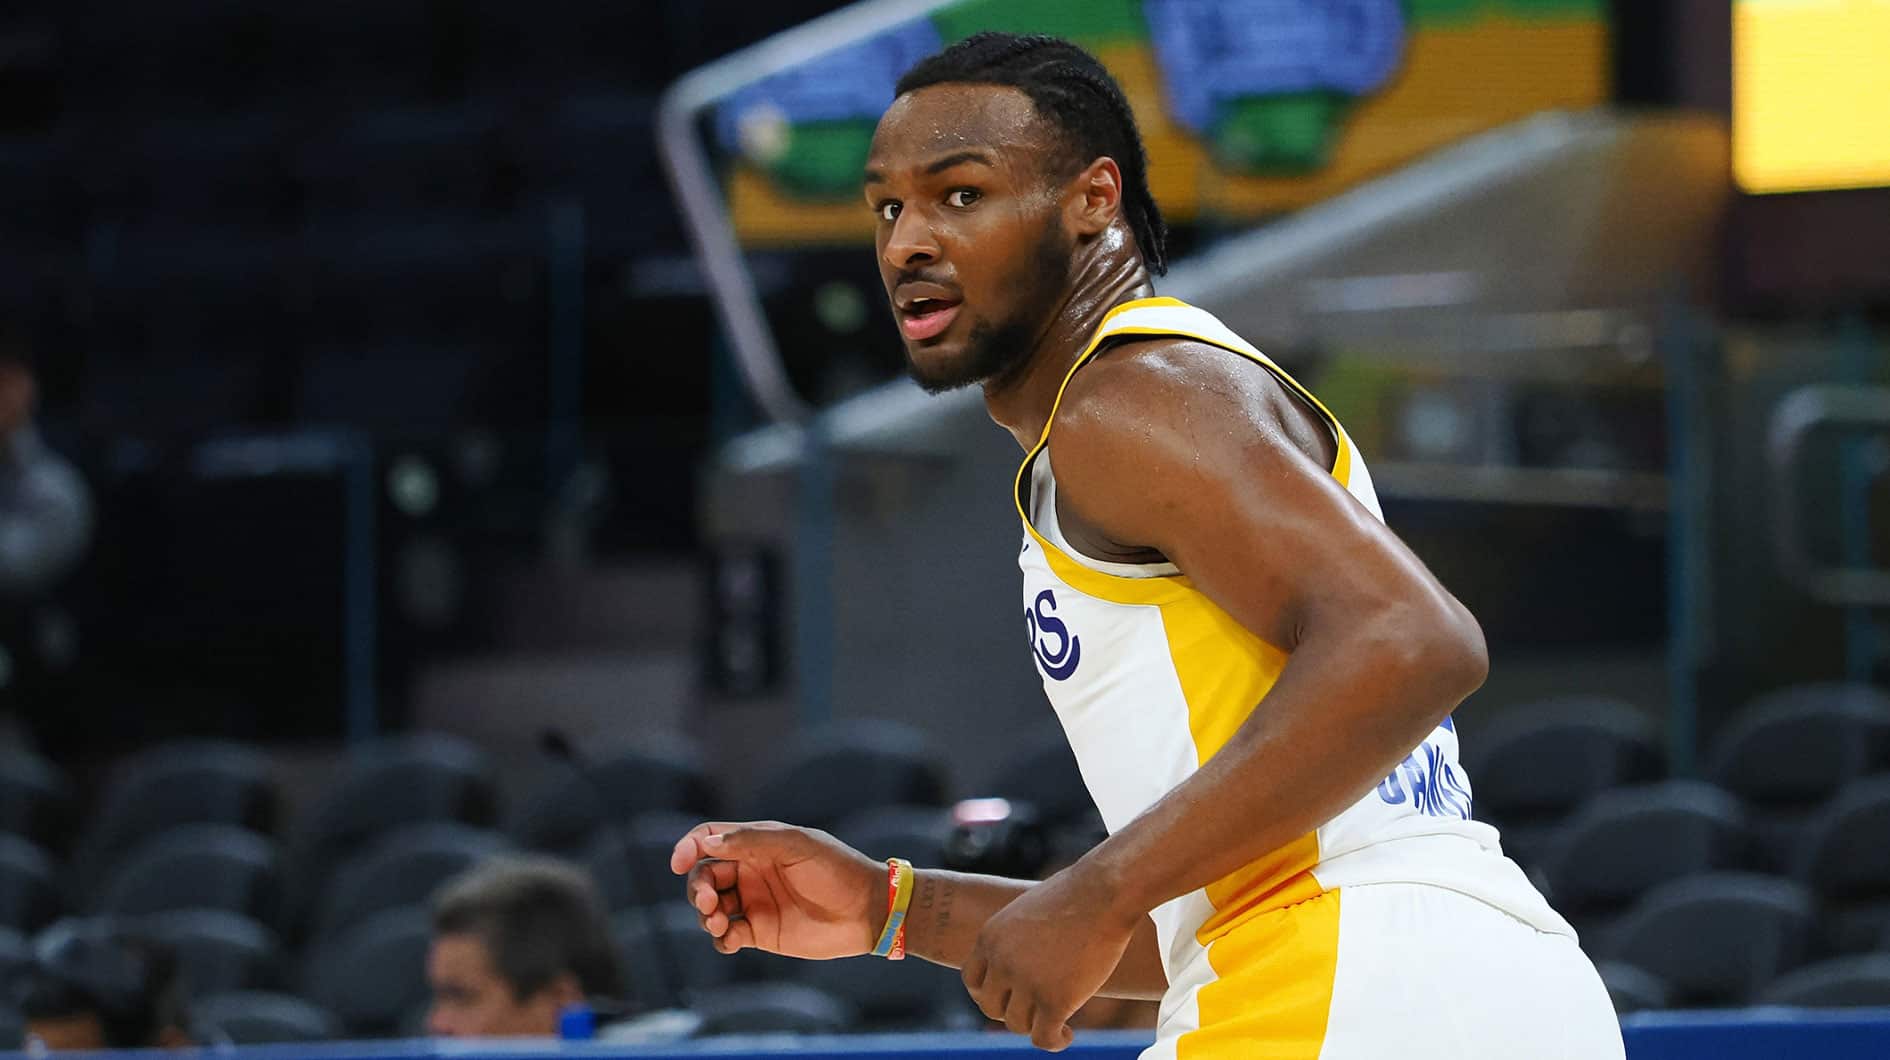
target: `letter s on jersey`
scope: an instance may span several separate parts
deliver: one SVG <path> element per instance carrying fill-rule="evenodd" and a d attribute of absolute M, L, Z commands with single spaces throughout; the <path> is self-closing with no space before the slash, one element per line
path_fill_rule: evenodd
<path fill-rule="evenodd" d="M 1055 616 L 1057 604 L 1053 590 L 1045 589 L 1036 596 L 1033 608 L 1026 610 L 1026 624 L 1034 655 L 1040 667 L 1049 678 L 1059 681 L 1068 680 L 1075 672 L 1080 660 L 1080 638 L 1071 634 L 1066 623 Z"/>

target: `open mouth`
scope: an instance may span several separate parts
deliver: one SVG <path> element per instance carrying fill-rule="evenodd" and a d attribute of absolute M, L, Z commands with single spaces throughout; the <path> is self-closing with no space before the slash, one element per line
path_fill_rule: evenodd
<path fill-rule="evenodd" d="M 909 341 L 922 341 L 936 337 L 946 330 L 953 322 L 959 313 L 960 303 L 941 299 L 920 298 L 901 309 L 899 313 L 901 330 Z"/>

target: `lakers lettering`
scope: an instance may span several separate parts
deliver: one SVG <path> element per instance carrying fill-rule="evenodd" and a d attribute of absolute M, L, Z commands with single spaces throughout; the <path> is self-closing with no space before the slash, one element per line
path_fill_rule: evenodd
<path fill-rule="evenodd" d="M 1404 760 L 1377 788 L 1378 795 L 1385 804 L 1402 805 L 1408 801 L 1417 812 L 1430 816 L 1469 819 L 1471 815 L 1471 797 L 1467 787 L 1438 745 L 1426 742 Z"/>
<path fill-rule="evenodd" d="M 1074 673 L 1080 661 L 1080 638 L 1070 632 L 1066 623 L 1056 616 L 1057 603 L 1053 590 L 1046 589 L 1038 594 L 1032 607 L 1026 611 L 1027 628 L 1034 655 L 1040 667 L 1049 678 L 1058 681 L 1068 680 Z"/>

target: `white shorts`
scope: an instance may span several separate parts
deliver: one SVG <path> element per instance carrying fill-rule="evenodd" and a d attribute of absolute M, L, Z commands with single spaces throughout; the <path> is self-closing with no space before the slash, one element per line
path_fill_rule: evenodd
<path fill-rule="evenodd" d="M 1390 883 L 1345 887 L 1267 914 L 1211 948 L 1212 968 L 1195 969 L 1165 1000 L 1157 1041 L 1142 1060 L 1620 1060 L 1625 1056 L 1616 1014 L 1594 966 L 1572 938 L 1545 932 L 1478 899 L 1430 885 Z"/>

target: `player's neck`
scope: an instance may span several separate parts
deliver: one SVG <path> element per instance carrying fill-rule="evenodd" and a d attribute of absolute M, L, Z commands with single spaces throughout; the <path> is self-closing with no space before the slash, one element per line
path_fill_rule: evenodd
<path fill-rule="evenodd" d="M 1140 255 L 1132 249 L 1123 252 L 1088 256 L 1076 263 L 1072 284 L 1027 359 L 1025 371 L 1010 379 L 985 384 L 986 406 L 994 421 L 1008 430 L 1026 451 L 1037 444 L 1050 418 L 1060 388 L 1110 310 L 1127 301 L 1154 296 L 1153 281 Z"/>

